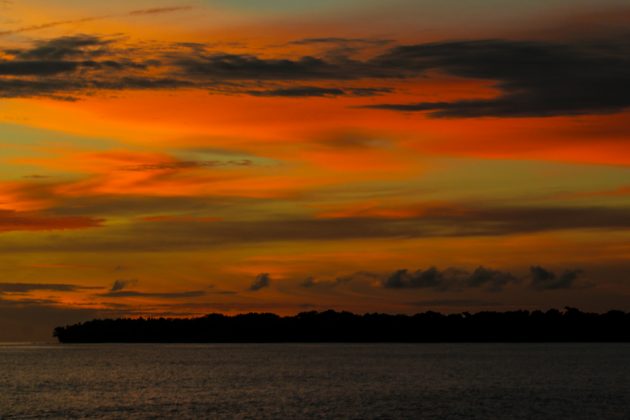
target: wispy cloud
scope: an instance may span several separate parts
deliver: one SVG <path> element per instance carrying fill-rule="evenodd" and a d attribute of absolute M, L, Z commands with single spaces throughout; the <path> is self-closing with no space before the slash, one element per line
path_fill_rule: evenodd
<path fill-rule="evenodd" d="M 237 167 L 242 166 L 253 166 L 253 161 L 244 159 L 242 160 L 233 160 L 221 161 L 217 160 L 207 161 L 184 161 L 162 162 L 150 163 L 120 167 L 121 169 L 129 171 L 150 171 L 173 170 L 193 169 L 200 168 L 228 167 L 233 166 Z"/>
<path fill-rule="evenodd" d="M 182 11 L 189 10 L 193 8 L 192 6 L 173 6 L 171 7 L 163 7 L 142 9 L 134 10 L 127 14 L 131 16 L 150 15 L 163 14 Z"/>
<path fill-rule="evenodd" d="M 0 31 L 0 36 L 3 36 L 35 31 L 61 26 L 73 24 L 85 23 L 103 19 L 104 19 L 110 16 L 100 16 L 96 17 L 88 17 L 77 19 L 65 20 L 53 21 L 34 25 L 30 25 L 8 30 Z"/>
<path fill-rule="evenodd" d="M 92 16 L 76 19 L 60 20 L 31 25 L 23 26 L 18 28 L 0 31 L 0 36 L 4 36 L 28 32 L 38 31 L 61 26 L 73 25 L 92 22 L 100 20 L 115 18 L 126 17 L 153 15 L 163 14 L 189 10 L 193 8 L 192 6 L 175 6 L 171 7 L 167 7 L 143 9 L 133 10 L 129 12 L 120 14 L 113 14 L 96 16 Z M 8 4 L 7 0 L 4 0 L 0 5 L 4 5 Z"/>

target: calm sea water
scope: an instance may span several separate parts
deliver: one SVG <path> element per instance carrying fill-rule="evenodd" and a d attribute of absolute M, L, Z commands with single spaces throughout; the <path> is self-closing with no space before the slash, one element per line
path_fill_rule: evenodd
<path fill-rule="evenodd" d="M 0 345 L 0 418 L 320 418 L 553 419 L 630 419 L 630 345 L 620 344 L 262 344 L 179 345 L 69 345 L 36 346 Z"/>

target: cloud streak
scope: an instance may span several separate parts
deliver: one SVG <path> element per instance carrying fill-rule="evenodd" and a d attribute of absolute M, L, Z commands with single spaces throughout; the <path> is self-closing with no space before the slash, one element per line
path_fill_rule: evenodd
<path fill-rule="evenodd" d="M 391 93 L 394 86 L 387 86 L 388 81 L 428 77 L 435 72 L 463 79 L 489 81 L 498 91 L 498 95 L 491 98 L 470 97 L 446 101 L 403 103 L 379 103 L 360 106 L 365 108 L 407 112 L 425 112 L 437 118 L 508 117 L 543 117 L 565 115 L 600 114 L 620 112 L 630 106 L 630 44 L 614 38 L 582 43 L 565 43 L 546 41 L 522 41 L 498 39 L 442 42 L 392 46 L 379 55 L 359 60 L 346 53 L 281 57 L 264 57 L 253 54 L 239 54 L 215 51 L 209 45 L 197 44 L 193 47 L 182 44 L 166 44 L 148 49 L 138 46 L 130 49 L 119 41 L 84 35 L 39 41 L 33 48 L 5 50 L 14 57 L 0 61 L 0 91 L 3 97 L 64 96 L 80 95 L 93 90 L 175 89 L 182 88 L 202 89 L 217 93 L 234 93 L 257 96 L 295 97 L 371 96 Z M 379 80 L 384 86 L 377 88 L 353 86 L 352 81 Z M 146 9 L 145 14 L 181 10 L 181 8 Z M 344 82 L 344 87 L 330 86 L 329 82 Z"/>
<path fill-rule="evenodd" d="M 90 217 L 78 216 L 54 216 L 32 212 L 17 212 L 9 210 L 0 210 L 0 233 L 18 231 L 43 231 L 70 230 L 102 227 L 104 220 Z"/>
<path fill-rule="evenodd" d="M 34 31 L 72 24 L 86 23 L 107 18 L 107 16 L 102 16 L 98 17 L 87 17 L 79 19 L 66 20 L 62 20 L 43 23 L 41 24 L 25 26 L 18 28 L 2 31 L 0 31 L 0 36 L 4 36 Z"/>
<path fill-rule="evenodd" d="M 164 14 L 188 10 L 192 9 L 192 6 L 176 6 L 172 7 L 168 7 L 141 9 L 131 11 L 127 13 L 119 14 L 113 14 L 97 16 L 90 16 L 77 19 L 61 20 L 48 22 L 34 25 L 30 25 L 4 31 L 0 31 L 0 36 L 4 36 L 37 31 L 62 26 L 73 25 L 92 22 L 112 18 L 142 16 Z"/>
<path fill-rule="evenodd" d="M 183 161 L 163 162 L 149 163 L 137 165 L 124 166 L 121 169 L 128 171 L 134 171 L 138 172 L 151 171 L 174 170 L 179 170 L 203 168 L 228 167 L 235 167 L 252 166 L 253 162 L 250 160 L 244 159 L 242 160 L 237 160 L 221 161 L 217 160 L 207 161 Z"/>
<path fill-rule="evenodd" d="M 34 291 L 39 291 L 72 292 L 83 290 L 96 289 L 100 289 L 100 287 L 92 287 L 69 284 L 45 283 L 0 283 L 0 293 L 28 293 Z"/>
<path fill-rule="evenodd" d="M 453 207 L 427 208 L 415 215 L 411 214 L 401 217 L 352 216 L 329 218 L 300 218 L 248 220 L 239 221 L 210 217 L 158 217 L 155 221 L 163 220 L 169 223 L 151 223 L 141 220 L 135 223 L 109 228 L 107 236 L 87 236 L 66 241 L 63 237 L 56 238 L 55 247 L 60 250 L 87 251 L 101 251 L 114 248 L 120 250 L 198 249 L 232 244 L 299 241 L 334 241 L 352 239 L 371 239 L 386 238 L 402 240 L 417 238 L 448 237 L 501 236 L 565 230 L 595 229 L 606 230 L 630 229 L 630 211 L 622 207 L 503 207 L 499 208 L 467 207 L 458 205 Z M 57 216 L 37 216 L 35 225 L 19 226 L 5 221 L 5 229 L 22 230 L 42 230 L 78 228 L 99 226 L 92 217 L 72 216 L 58 217 L 62 220 L 77 218 L 82 222 L 78 225 L 40 224 L 39 217 L 46 221 L 57 220 Z M 39 244 L 26 245 L 22 244 L 0 245 L 2 252 L 21 252 L 27 250 L 47 249 L 48 245 L 44 241 Z M 61 206 L 47 210 L 48 214 L 83 212 L 101 212 L 105 210 L 98 207 L 90 208 L 89 203 L 85 203 L 82 209 L 67 209 Z M 138 204 L 141 208 L 145 208 L 145 204 Z"/>
<path fill-rule="evenodd" d="M 173 299 L 181 299 L 199 297 L 206 295 L 206 292 L 202 291 L 194 291 L 174 292 L 162 293 L 148 292 L 129 290 L 121 290 L 119 289 L 96 295 L 97 297 L 112 298 L 150 298 Z"/>
<path fill-rule="evenodd" d="M 194 7 L 191 6 L 174 6 L 170 7 L 163 7 L 153 8 L 134 10 L 128 13 L 129 16 L 154 15 L 170 13 L 175 12 L 190 10 Z"/>

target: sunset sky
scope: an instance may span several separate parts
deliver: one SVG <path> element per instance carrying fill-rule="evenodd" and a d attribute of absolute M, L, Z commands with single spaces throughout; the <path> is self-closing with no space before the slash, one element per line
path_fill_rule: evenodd
<path fill-rule="evenodd" d="M 626 0 L 319 0 L 216 0 L 168 1 L 0 0 L 0 341 L 50 338 L 52 327 L 97 317 L 176 316 L 259 311 L 287 314 L 321 309 L 400 313 L 562 308 L 570 305 L 587 311 L 630 310 L 630 8 Z"/>

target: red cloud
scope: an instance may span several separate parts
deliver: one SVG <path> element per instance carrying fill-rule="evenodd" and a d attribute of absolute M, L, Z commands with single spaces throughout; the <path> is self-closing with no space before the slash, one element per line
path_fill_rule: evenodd
<path fill-rule="evenodd" d="M 103 220 L 94 218 L 78 216 L 69 216 L 61 217 L 44 215 L 33 212 L 20 212 L 0 210 L 0 232 L 23 231 L 44 231 L 57 230 L 80 229 L 96 227 L 102 226 Z"/>

